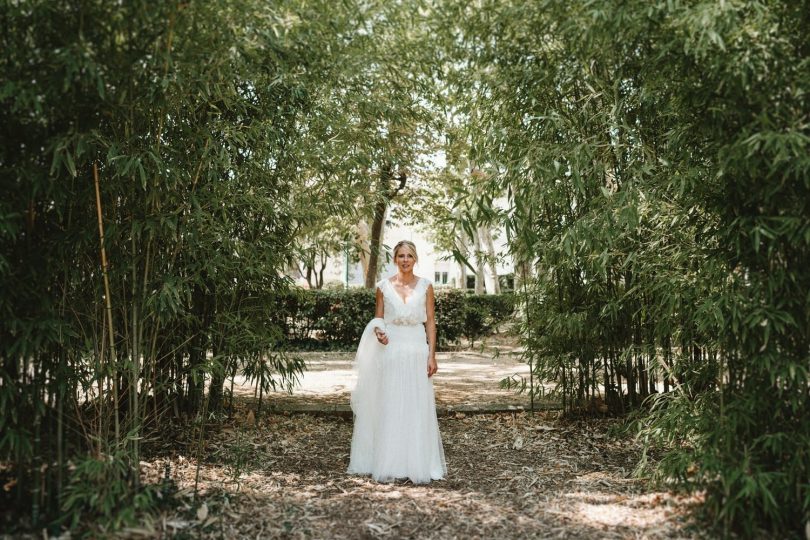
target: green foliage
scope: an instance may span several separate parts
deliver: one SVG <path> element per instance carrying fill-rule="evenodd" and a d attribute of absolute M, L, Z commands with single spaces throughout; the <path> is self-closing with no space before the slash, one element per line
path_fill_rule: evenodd
<path fill-rule="evenodd" d="M 323 286 L 321 271 L 328 256 L 340 253 L 348 246 L 351 258 L 367 260 L 373 247 L 370 241 L 372 222 L 382 223 L 400 177 L 404 178 L 405 188 L 395 192 L 406 208 L 412 205 L 414 181 L 426 174 L 430 164 L 428 157 L 439 135 L 436 129 L 441 122 L 442 99 L 435 87 L 435 51 L 428 45 L 430 28 L 426 23 L 435 7 L 425 0 L 374 1 L 367 2 L 349 1 L 312 9 L 309 15 L 324 26 L 318 30 L 331 36 L 337 28 L 338 34 L 330 44 L 332 61 L 321 67 L 329 83 L 317 86 L 311 94 L 312 110 L 303 120 L 302 138 L 294 142 L 302 176 L 307 179 L 291 195 L 298 217 L 294 256 L 290 262 L 315 289 Z"/>
<path fill-rule="evenodd" d="M 12 464 L 15 503 L 28 510 L 35 527 L 58 516 L 69 459 L 80 454 L 105 455 L 126 447 L 116 464 L 127 464 L 131 489 L 135 489 L 143 430 L 158 430 L 172 416 L 192 416 L 221 407 L 224 379 L 245 366 L 261 366 L 256 379 L 262 386 L 291 385 L 304 366 L 300 360 L 280 352 L 285 336 L 281 327 L 269 323 L 267 299 L 288 289 L 283 273 L 290 256 L 297 224 L 303 219 L 292 197 L 300 183 L 298 143 L 307 136 L 306 117 L 311 114 L 327 80 L 338 29 L 330 15 L 349 7 L 326 2 L 225 0 L 201 3 L 91 2 L 39 1 L 1 5 L 3 25 L 0 96 L 0 268 L 0 411 L 0 460 Z M 89 462 L 78 477 L 68 510 L 91 509 L 113 519 L 113 508 L 80 494 L 97 465 Z M 101 266 L 99 247 L 103 248 L 108 267 Z"/>
<path fill-rule="evenodd" d="M 466 311 L 467 313 L 466 304 L 467 294 L 464 290 L 451 289 L 444 291 L 437 291 L 435 295 L 435 316 L 437 328 L 437 340 L 439 346 L 447 346 L 457 341 L 465 333 Z"/>
<path fill-rule="evenodd" d="M 500 294 L 498 295 L 467 295 L 464 300 L 463 326 L 462 335 L 469 340 L 471 347 L 475 340 L 497 331 L 499 326 L 503 323 L 511 320 L 515 311 L 515 297 L 511 294 Z"/>
<path fill-rule="evenodd" d="M 365 326 L 373 315 L 375 303 L 373 292 L 365 289 L 333 290 L 310 290 L 301 289 L 292 291 L 282 299 L 283 309 L 275 311 L 274 316 L 283 324 L 289 338 L 288 344 L 295 347 L 317 346 L 312 336 L 318 336 L 322 346 L 328 347 L 332 345 L 349 346 L 357 341 Z"/>
<path fill-rule="evenodd" d="M 288 347 L 300 349 L 336 349 L 351 350 L 356 347 L 359 338 L 368 322 L 373 316 L 375 305 L 374 292 L 364 289 L 343 290 L 303 290 L 293 291 L 280 303 L 284 308 L 275 311 L 274 316 L 283 321 L 290 337 Z M 436 291 L 435 313 L 439 347 L 451 346 L 463 337 L 472 341 L 495 331 L 499 325 L 510 317 L 514 310 L 514 297 L 510 295 L 496 295 L 476 296 L 456 289 Z"/>
<path fill-rule="evenodd" d="M 497 295 L 469 295 L 466 301 L 469 306 L 481 310 L 486 313 L 485 321 L 487 330 L 497 330 L 498 325 L 509 320 L 513 316 L 515 311 L 517 298 L 513 293 L 504 293 Z"/>
<path fill-rule="evenodd" d="M 657 476 L 708 489 L 706 508 L 725 535 L 786 535 L 810 520 L 810 373 L 810 167 L 808 107 L 810 32 L 807 5 L 786 1 L 520 2 L 516 1 L 366 2 L 219 0 L 205 3 L 85 2 L 39 1 L 3 3 L 0 115 L 0 457 L 16 485 L 12 496 L 36 526 L 55 518 L 60 507 L 117 525 L 131 518 L 118 502 L 148 508 L 148 491 L 136 494 L 140 436 L 175 414 L 192 416 L 221 407 L 224 381 L 242 371 L 262 391 L 292 384 L 304 368 L 285 343 L 319 336 L 330 346 L 352 346 L 374 309 L 369 291 L 298 294 L 281 275 L 302 259 L 316 287 L 323 257 L 354 242 L 352 226 L 388 197 L 391 177 L 416 171 L 436 182 L 414 193 L 415 216 L 437 226 L 436 241 L 464 263 L 477 232 L 503 223 L 518 270 L 518 304 L 528 360 L 539 380 L 553 381 L 569 410 L 601 397 L 614 412 L 644 405 L 640 435 L 665 451 Z M 489 332 L 513 311 L 507 298 L 485 299 L 450 291 L 436 295 L 439 338 L 444 345 Z M 445 170 L 427 175 L 425 169 L 434 150 L 445 158 Z M 111 484 L 94 498 L 90 485 L 106 478 Z M 70 460 L 85 453 L 116 458 L 106 460 Z"/>
<path fill-rule="evenodd" d="M 29 510 L 34 527 L 57 517 L 69 460 L 81 454 L 104 455 L 122 447 L 132 476 L 136 477 L 143 432 L 156 433 L 173 417 L 192 418 L 222 409 L 226 379 L 245 375 L 261 394 L 273 388 L 291 388 L 305 365 L 288 351 L 286 339 L 324 331 L 330 344 L 355 340 L 369 312 L 363 299 L 323 297 L 297 302 L 284 275 L 302 259 L 316 286 L 322 286 L 322 257 L 355 242 L 354 226 L 375 208 L 385 176 L 423 169 L 420 154 L 434 127 L 431 50 L 423 46 L 425 3 L 224 0 L 200 3 L 86 2 L 40 1 L 3 3 L 0 102 L 0 262 L 0 461 L 10 463 L 15 505 Z M 303 316 L 282 316 L 281 302 Z M 108 264 L 102 268 L 100 247 Z"/>
<path fill-rule="evenodd" d="M 159 486 L 149 486 L 135 493 L 132 486 L 133 479 L 126 454 L 97 457 L 87 456 L 79 458 L 72 466 L 67 484 L 61 496 L 61 508 L 64 518 L 70 522 L 64 524 L 74 531 L 81 524 L 85 527 L 90 526 L 92 530 L 88 532 L 93 536 L 120 529 L 125 526 L 135 525 L 142 515 L 155 509 L 159 501 Z"/>
<path fill-rule="evenodd" d="M 514 257 L 521 263 L 526 296 L 520 299 L 527 355 L 539 380 L 554 382 L 568 409 L 600 396 L 615 412 L 644 403 L 651 409 L 640 423 L 642 438 L 666 451 L 657 473 L 709 491 L 706 508 L 725 536 L 737 532 L 747 537 L 796 533 L 810 517 L 810 430 L 809 409 L 810 321 L 807 292 L 810 288 L 810 133 L 806 120 L 808 108 L 810 23 L 803 3 L 750 1 L 734 2 L 485 2 L 472 8 L 463 2 L 448 3 L 445 23 L 464 37 L 445 46 L 461 67 L 450 76 L 456 93 L 475 96 L 466 104 L 458 101 L 459 115 L 467 121 L 472 160 L 486 170 L 479 192 L 506 192 L 511 203 L 505 220 Z M 461 196 L 459 205 L 476 203 Z"/>

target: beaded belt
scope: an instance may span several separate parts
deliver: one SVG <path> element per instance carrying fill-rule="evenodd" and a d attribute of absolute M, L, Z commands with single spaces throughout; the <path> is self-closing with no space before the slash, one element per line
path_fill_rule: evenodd
<path fill-rule="evenodd" d="M 401 318 L 390 320 L 390 324 L 398 326 L 413 326 L 422 325 L 424 322 L 413 319 Z"/>

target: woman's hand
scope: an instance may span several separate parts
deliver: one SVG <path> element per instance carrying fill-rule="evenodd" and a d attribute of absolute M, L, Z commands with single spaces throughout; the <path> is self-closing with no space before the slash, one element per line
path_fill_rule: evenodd
<path fill-rule="evenodd" d="M 389 341 L 389 339 L 386 333 L 378 328 L 375 328 L 374 332 L 379 343 L 383 345 L 387 345 Z"/>
<path fill-rule="evenodd" d="M 428 377 L 432 377 L 437 371 L 438 369 L 437 363 L 435 357 L 431 357 L 429 360 L 428 365 Z"/>

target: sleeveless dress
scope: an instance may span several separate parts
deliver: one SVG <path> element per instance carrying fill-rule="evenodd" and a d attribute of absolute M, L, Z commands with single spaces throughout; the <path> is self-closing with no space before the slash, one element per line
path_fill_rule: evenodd
<path fill-rule="evenodd" d="M 427 374 L 429 350 L 424 323 L 426 322 L 426 293 L 431 281 L 420 277 L 411 297 L 404 301 L 397 293 L 389 280 L 385 278 L 376 284 L 384 298 L 384 327 L 390 341 L 385 347 L 378 343 L 373 333 L 374 321 L 366 328 L 359 347 L 356 362 L 360 367 L 357 384 L 352 393 L 352 406 L 355 421 L 348 474 L 370 474 L 375 481 L 385 482 L 400 478 L 408 478 L 414 483 L 425 483 L 443 478 L 447 471 L 443 447 L 438 425 L 432 380 Z M 367 367 L 362 367 L 364 359 Z"/>

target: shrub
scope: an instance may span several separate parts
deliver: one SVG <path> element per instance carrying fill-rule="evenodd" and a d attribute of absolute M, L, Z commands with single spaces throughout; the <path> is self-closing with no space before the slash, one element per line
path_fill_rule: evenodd
<path fill-rule="evenodd" d="M 278 298 L 271 316 L 286 330 L 289 347 L 300 349 L 350 349 L 355 346 L 365 326 L 373 316 L 375 305 L 374 293 L 366 289 L 332 290 L 314 290 L 298 289 Z M 512 294 L 482 296 L 472 295 L 460 290 L 445 290 L 436 292 L 436 317 L 438 347 L 446 347 L 458 342 L 462 337 L 473 341 L 495 330 L 514 311 L 514 298 Z"/>
<path fill-rule="evenodd" d="M 498 295 L 470 295 L 465 298 L 465 308 L 462 335 L 472 343 L 480 338 L 497 331 L 499 325 L 511 317 L 514 312 L 515 307 L 514 294 L 500 294 Z"/>
<path fill-rule="evenodd" d="M 328 305 L 326 312 L 319 322 L 319 327 L 325 341 L 339 344 L 355 344 L 369 320 L 373 317 L 375 306 L 375 300 L 373 291 L 362 289 L 350 289 L 341 291 L 312 291 L 312 293 Z"/>
<path fill-rule="evenodd" d="M 452 289 L 438 292 L 436 296 L 435 315 L 437 327 L 437 347 L 443 347 L 458 341 L 465 331 L 465 321 L 466 303 L 467 295 L 464 291 L 456 289 Z"/>
<path fill-rule="evenodd" d="M 133 480 L 127 458 L 122 453 L 99 457 L 87 456 L 76 461 L 69 476 L 68 483 L 62 494 L 61 505 L 63 520 L 70 529 L 74 529 L 81 524 L 93 524 L 93 527 L 106 532 L 117 530 L 123 527 L 134 524 L 140 515 L 155 510 L 159 500 L 157 486 L 150 485 L 144 486 L 138 491 L 133 489 Z"/>

